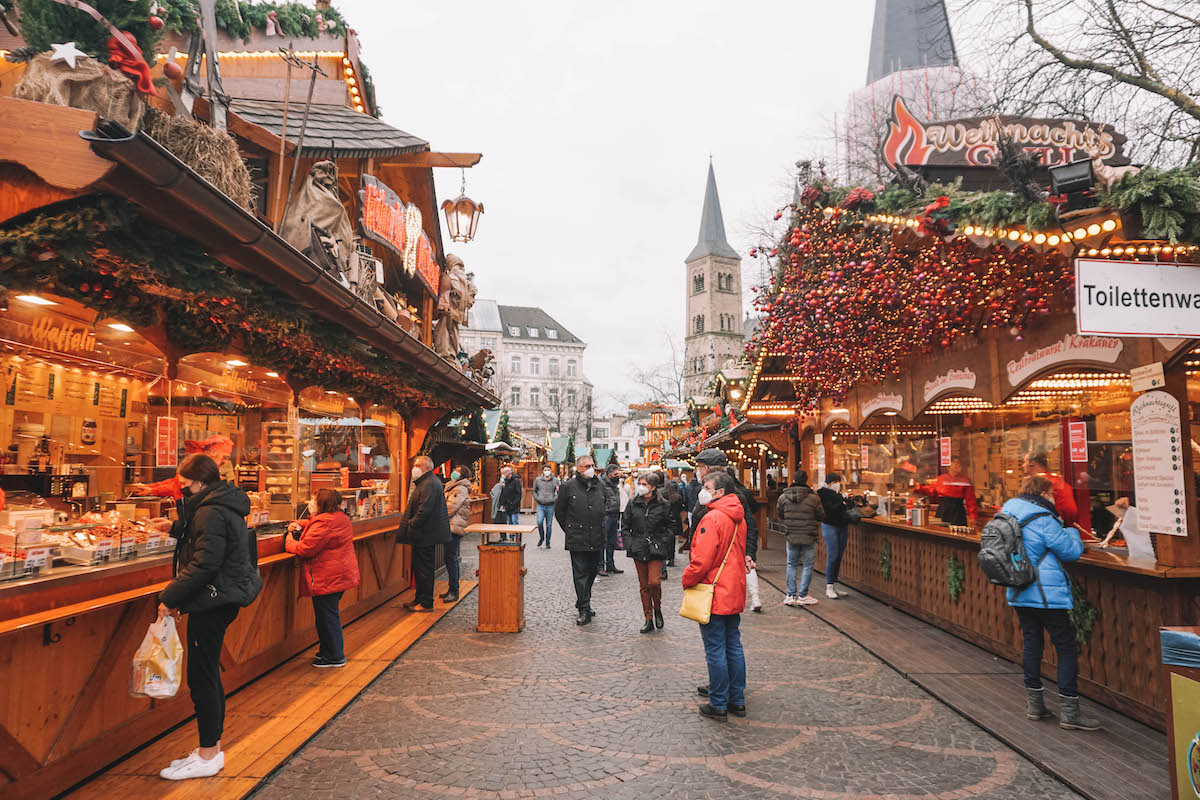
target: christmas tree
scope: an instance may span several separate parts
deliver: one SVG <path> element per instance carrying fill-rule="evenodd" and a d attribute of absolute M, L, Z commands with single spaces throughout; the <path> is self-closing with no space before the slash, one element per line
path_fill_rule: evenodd
<path fill-rule="evenodd" d="M 79 50 L 104 62 L 108 60 L 107 40 L 113 35 L 107 27 L 84 11 L 49 0 L 20 0 L 20 21 L 22 38 L 39 52 L 49 51 L 52 43 L 60 44 L 73 41 Z M 162 33 L 162 21 L 151 12 L 151 7 L 159 5 L 151 0 L 91 0 L 90 4 L 117 29 L 132 34 L 149 64 L 153 62 Z M 152 17 L 160 20 L 156 23 L 150 22 Z"/>
<path fill-rule="evenodd" d="M 506 410 L 501 412 L 493 442 L 501 442 L 512 445 L 512 433 L 509 423 L 509 412 Z"/>
<path fill-rule="evenodd" d="M 606 466 L 610 468 L 617 467 L 618 469 L 620 465 L 617 456 L 617 452 L 615 447 L 610 453 Z"/>
<path fill-rule="evenodd" d="M 565 463 L 572 463 L 576 460 L 575 451 L 575 441 L 573 435 L 569 437 L 565 455 Z"/>

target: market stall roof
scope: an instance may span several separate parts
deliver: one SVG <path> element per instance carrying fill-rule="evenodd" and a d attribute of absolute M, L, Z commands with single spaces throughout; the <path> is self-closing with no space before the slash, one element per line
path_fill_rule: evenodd
<path fill-rule="evenodd" d="M 482 413 L 488 442 L 492 442 L 498 429 L 500 419 L 502 412 L 498 409 L 485 409 Z"/>
<path fill-rule="evenodd" d="M 338 158 L 379 157 L 424 151 L 430 146 L 427 141 L 389 125 L 381 120 L 343 105 L 324 105 L 312 104 L 300 156 L 307 158 Z M 261 126 L 278 137 L 283 130 L 284 103 L 261 100 L 234 99 L 229 107 L 245 121 Z M 298 145 L 301 126 L 304 117 L 302 104 L 293 103 L 287 112 L 287 140 Z"/>
<path fill-rule="evenodd" d="M 607 465 L 614 451 L 614 448 L 593 448 L 593 455 L 597 466 L 602 468 Z"/>
<path fill-rule="evenodd" d="M 778 430 L 780 426 L 778 422 L 772 423 L 756 423 L 744 420 L 733 426 L 704 440 L 700 445 L 701 449 L 707 449 L 735 442 L 739 436 L 748 433 L 762 432 Z"/>
<path fill-rule="evenodd" d="M 665 461 L 665 468 L 675 470 L 686 469 L 692 469 L 692 464 L 672 458 L 667 458 Z"/>
<path fill-rule="evenodd" d="M 568 436 L 555 435 L 550 437 L 550 451 L 547 460 L 556 463 L 565 463 L 569 438 Z"/>
<path fill-rule="evenodd" d="M 204 243 L 211 253 L 232 268 L 266 281 L 315 314 L 338 325 L 386 355 L 416 368 L 427 378 L 468 404 L 491 407 L 499 403 L 494 394 L 357 296 L 247 211 L 144 133 L 131 134 L 90 112 L 11 98 L 0 98 L 0 130 L 23 130 L 35 124 L 40 136 L 18 136 L 5 143 L 5 158 L 25 167 L 65 198 L 92 193 L 117 195 L 137 205 L 145 218 L 166 229 Z"/>

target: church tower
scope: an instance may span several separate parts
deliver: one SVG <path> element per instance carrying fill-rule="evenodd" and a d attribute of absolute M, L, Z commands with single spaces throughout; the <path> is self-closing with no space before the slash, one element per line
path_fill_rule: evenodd
<path fill-rule="evenodd" d="M 697 243 L 685 261 L 686 322 L 684 378 L 685 397 L 702 396 L 706 386 L 728 359 L 735 359 L 743 356 L 743 326 L 741 268 L 740 257 L 727 241 L 713 167 L 710 161 Z"/>

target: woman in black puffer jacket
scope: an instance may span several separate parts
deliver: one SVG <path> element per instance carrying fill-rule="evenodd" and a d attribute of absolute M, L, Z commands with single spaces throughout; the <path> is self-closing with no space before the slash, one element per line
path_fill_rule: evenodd
<path fill-rule="evenodd" d="M 225 706 L 220 660 L 225 632 L 240 610 L 254 601 L 263 585 L 257 562 L 257 539 L 248 531 L 244 517 L 251 510 L 247 493 L 221 479 L 216 461 L 203 454 L 192 454 L 182 461 L 176 471 L 184 494 L 178 519 L 171 526 L 170 535 L 177 539 L 174 566 L 175 576 L 159 596 L 159 617 L 176 613 L 187 613 L 187 682 L 196 713 L 200 747 L 185 758 L 178 759 L 160 773 L 163 778 L 176 780 L 215 776 L 225 764 L 221 743 Z"/>
<path fill-rule="evenodd" d="M 664 562 L 671 554 L 674 548 L 675 527 L 670 520 L 672 505 L 659 491 L 661 476 L 655 472 L 644 472 L 637 478 L 636 495 L 627 506 L 623 516 L 623 524 L 626 553 L 635 563 L 645 619 L 645 623 L 640 632 L 648 633 L 665 625 L 661 610 L 661 578 Z"/>

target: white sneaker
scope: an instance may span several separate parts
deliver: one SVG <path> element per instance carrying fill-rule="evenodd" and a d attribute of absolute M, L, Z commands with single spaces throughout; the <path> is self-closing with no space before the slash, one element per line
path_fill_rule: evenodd
<path fill-rule="evenodd" d="M 818 604 L 818 600 L 810 595 L 806 595 L 801 597 L 796 598 L 794 605 L 799 606 L 806 606 Z"/>
<path fill-rule="evenodd" d="M 793 606 L 796 604 L 797 598 L 794 596 L 789 595 L 785 597 L 781 605 L 789 606 Z"/>
<path fill-rule="evenodd" d="M 189 759 L 194 756 L 198 756 L 198 750 L 194 750 L 185 757 L 173 760 L 169 766 L 173 768 L 181 765 Z"/>
<path fill-rule="evenodd" d="M 825 592 L 827 598 L 832 599 L 838 599 L 839 597 L 838 593 L 834 589 L 833 585 L 827 585 Z"/>
<path fill-rule="evenodd" d="M 839 597 L 844 597 L 849 595 L 850 591 L 846 589 L 840 584 L 834 584 L 834 589 Z"/>
<path fill-rule="evenodd" d="M 208 760 L 201 758 L 197 752 L 192 754 L 180 764 L 171 766 L 161 771 L 159 776 L 168 780 L 181 780 L 210 777 L 217 775 L 224 766 L 224 754 L 222 750 L 215 758 Z"/>

